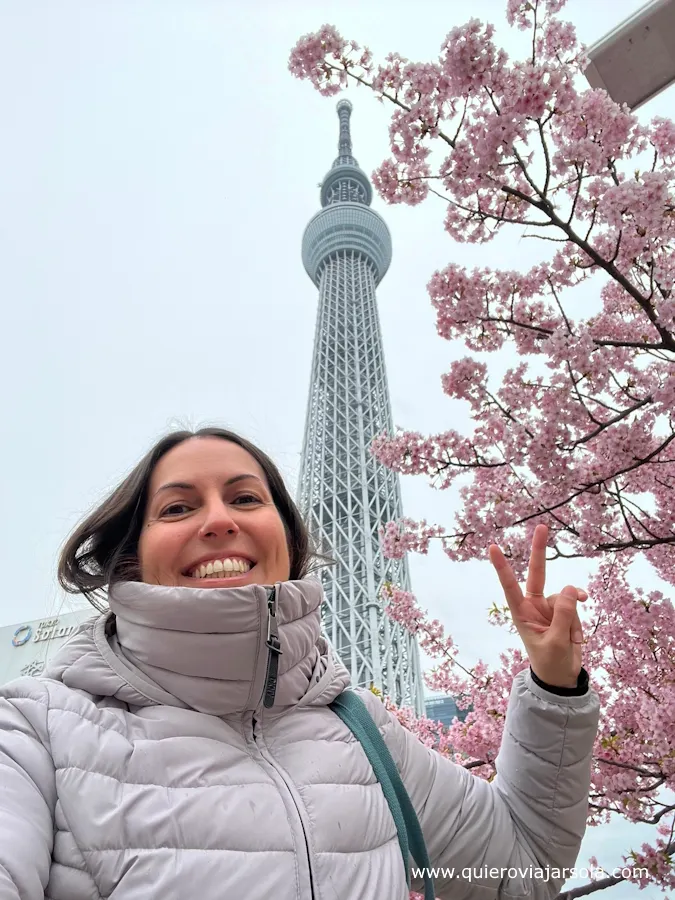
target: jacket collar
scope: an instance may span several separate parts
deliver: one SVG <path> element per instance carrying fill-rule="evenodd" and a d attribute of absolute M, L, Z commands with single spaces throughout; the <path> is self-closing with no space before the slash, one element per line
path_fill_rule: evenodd
<path fill-rule="evenodd" d="M 273 588 L 256 584 L 238 588 L 214 588 L 168 587 L 135 582 L 118 583 L 109 592 L 110 612 L 96 620 L 88 635 L 96 647 L 65 666 L 68 647 L 53 660 L 53 675 L 71 686 L 138 705 L 163 704 L 190 708 L 205 713 L 221 716 L 262 709 L 265 693 L 272 712 L 280 712 L 289 707 L 312 702 L 327 704 L 349 684 L 349 676 L 340 662 L 334 658 L 320 631 L 321 584 L 311 577 L 300 581 L 277 583 Z M 280 655 L 269 649 L 270 631 L 273 637 L 276 622 Z M 276 683 L 269 661 L 275 657 L 278 664 Z M 270 598 L 275 606 L 276 618 L 270 620 Z M 76 637 L 72 642 L 71 657 L 79 642 Z"/>

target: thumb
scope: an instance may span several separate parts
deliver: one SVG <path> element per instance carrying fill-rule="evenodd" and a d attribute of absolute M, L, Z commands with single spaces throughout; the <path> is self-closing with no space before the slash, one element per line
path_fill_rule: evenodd
<path fill-rule="evenodd" d="M 550 629 L 561 642 L 570 642 L 572 629 L 577 621 L 577 601 L 578 593 L 576 587 L 567 585 L 557 597 L 554 604 L 553 614 Z"/>

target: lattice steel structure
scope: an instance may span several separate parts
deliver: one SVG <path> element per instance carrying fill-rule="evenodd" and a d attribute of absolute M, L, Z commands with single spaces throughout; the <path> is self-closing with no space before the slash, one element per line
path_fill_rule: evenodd
<path fill-rule="evenodd" d="M 324 631 L 359 686 L 375 686 L 399 704 L 412 706 L 419 714 L 425 711 L 417 641 L 385 615 L 380 596 L 383 583 L 390 581 L 410 590 L 407 562 L 386 560 L 380 551 L 379 528 L 386 522 L 403 515 L 398 476 L 375 461 L 368 448 L 376 434 L 393 427 L 375 290 L 391 263 L 391 236 L 383 219 L 370 208 L 372 185 L 352 154 L 350 130 L 351 103 L 342 99 L 337 106 L 339 121 L 339 154 L 321 186 L 321 209 L 310 221 L 303 236 L 302 256 L 305 269 L 320 292 L 299 486 L 299 505 L 319 546 L 337 562 L 321 571 L 325 590 Z"/>

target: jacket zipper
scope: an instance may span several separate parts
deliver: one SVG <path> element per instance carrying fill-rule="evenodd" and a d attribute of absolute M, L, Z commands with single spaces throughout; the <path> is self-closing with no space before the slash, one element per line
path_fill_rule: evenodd
<path fill-rule="evenodd" d="M 292 788 L 283 771 L 280 770 L 273 757 L 267 752 L 263 741 L 259 742 L 255 733 L 258 722 L 254 714 L 252 718 L 252 739 L 257 748 L 260 755 L 270 767 L 274 769 L 287 789 L 298 816 L 304 840 L 309 882 L 311 900 L 315 900 L 316 896 L 314 874 L 312 865 L 307 831 L 299 805 L 295 798 Z"/>
<path fill-rule="evenodd" d="M 268 595 L 268 616 L 266 645 L 269 651 L 266 675 L 263 694 L 263 706 L 270 709 L 274 704 L 277 686 L 279 657 L 282 653 L 280 641 L 278 634 L 278 625 L 276 616 L 277 608 L 276 587 L 272 587 Z"/>
<path fill-rule="evenodd" d="M 268 594 L 268 616 L 266 645 L 269 650 L 266 676 L 263 693 L 263 706 L 270 709 L 274 704 L 277 686 L 279 657 L 282 652 L 278 632 L 276 587 L 272 587 Z M 296 809 L 305 841 L 310 887 L 311 900 L 316 896 L 307 834 L 301 813 L 292 791 L 286 779 L 272 760 L 259 748 L 260 753 L 267 761 L 275 769 L 286 785 Z M 257 743 L 255 735 L 256 720 L 254 715 L 252 721 L 254 742 Z"/>

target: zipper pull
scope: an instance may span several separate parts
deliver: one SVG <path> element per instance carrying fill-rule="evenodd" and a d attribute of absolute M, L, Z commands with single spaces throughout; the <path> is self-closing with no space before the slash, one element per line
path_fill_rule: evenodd
<path fill-rule="evenodd" d="M 267 669 L 263 697 L 263 704 L 265 708 L 271 708 L 274 704 L 278 678 L 278 667 L 279 657 L 282 653 L 276 616 L 276 588 L 272 587 L 268 597 L 268 624 L 266 645 L 269 651 Z"/>

